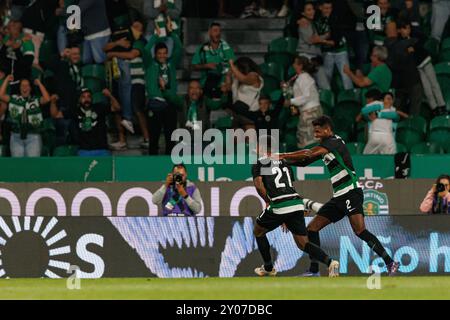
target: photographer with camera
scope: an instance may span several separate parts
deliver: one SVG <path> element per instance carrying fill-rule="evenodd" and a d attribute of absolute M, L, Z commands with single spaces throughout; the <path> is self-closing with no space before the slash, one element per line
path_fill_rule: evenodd
<path fill-rule="evenodd" d="M 195 184 L 187 180 L 187 174 L 186 167 L 182 164 L 178 164 L 173 167 L 172 171 L 168 174 L 164 185 L 154 193 L 152 201 L 155 205 L 162 205 L 163 216 L 194 216 L 200 212 L 202 208 L 202 202 L 201 195 Z"/>
<path fill-rule="evenodd" d="M 436 182 L 429 191 L 420 206 L 420 211 L 424 213 L 440 214 L 450 214 L 450 175 L 443 174 L 437 178 Z"/>

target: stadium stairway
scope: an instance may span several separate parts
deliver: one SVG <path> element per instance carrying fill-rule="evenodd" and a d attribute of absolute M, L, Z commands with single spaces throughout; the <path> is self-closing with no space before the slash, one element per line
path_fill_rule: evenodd
<path fill-rule="evenodd" d="M 177 74 L 179 82 L 179 94 L 183 94 L 187 92 L 188 79 L 200 79 L 200 72 L 190 72 L 191 61 L 196 49 L 208 39 L 207 31 L 211 21 L 218 21 L 222 26 L 222 38 L 229 43 L 234 50 L 237 57 L 243 56 L 247 56 L 251 58 L 258 64 L 264 63 L 264 55 L 267 51 L 268 44 L 273 40 L 283 36 L 283 30 L 286 23 L 285 19 L 276 18 L 232 19 L 204 19 L 188 18 L 183 21 L 184 55 L 180 68 Z"/>

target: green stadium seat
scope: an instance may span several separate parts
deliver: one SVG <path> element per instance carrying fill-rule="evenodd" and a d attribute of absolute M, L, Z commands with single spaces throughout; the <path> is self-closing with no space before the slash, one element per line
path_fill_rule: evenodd
<path fill-rule="evenodd" d="M 360 143 L 366 143 L 367 139 L 366 134 L 366 123 L 361 121 L 356 123 L 356 141 Z"/>
<path fill-rule="evenodd" d="M 447 38 L 442 41 L 441 50 L 439 56 L 439 61 L 442 62 L 450 62 L 450 38 Z"/>
<path fill-rule="evenodd" d="M 351 90 L 346 90 L 340 91 L 338 95 L 337 96 L 337 104 L 343 104 L 354 103 L 358 105 L 359 106 L 360 105 L 361 97 L 361 90 L 359 89 L 349 89 Z"/>
<path fill-rule="evenodd" d="M 39 61 L 44 63 L 47 62 L 47 63 L 53 60 L 58 54 L 56 42 L 52 40 L 46 39 L 42 42 L 39 52 Z"/>
<path fill-rule="evenodd" d="M 66 145 L 62 146 L 59 146 L 54 149 L 53 154 L 54 157 L 66 157 L 77 156 L 78 152 L 78 146 L 70 145 Z"/>
<path fill-rule="evenodd" d="M 92 96 L 92 103 L 95 104 L 99 104 L 108 105 L 109 103 L 108 98 L 104 96 L 102 92 L 94 92 Z"/>
<path fill-rule="evenodd" d="M 435 65 L 435 70 L 438 81 L 445 99 L 448 99 L 450 96 L 450 62 L 443 62 Z"/>
<path fill-rule="evenodd" d="M 214 125 L 214 127 L 221 130 L 233 128 L 232 120 L 231 116 L 226 116 L 218 119 L 217 120 Z"/>
<path fill-rule="evenodd" d="M 263 74 L 264 86 L 262 92 L 267 95 L 271 95 L 273 91 L 280 90 L 280 81 L 276 78 L 272 76 L 264 75 Z"/>
<path fill-rule="evenodd" d="M 438 143 L 430 142 L 424 142 L 419 144 L 412 147 L 411 149 L 411 153 L 416 154 L 441 154 L 445 152 L 444 148 L 440 145 Z"/>
<path fill-rule="evenodd" d="M 129 18 L 128 14 L 120 16 L 114 18 L 113 21 L 113 22 L 115 29 L 116 30 L 129 28 L 131 22 Z"/>
<path fill-rule="evenodd" d="M 439 52 L 439 48 L 440 44 L 438 40 L 430 37 L 425 43 L 424 47 L 430 54 L 433 59 L 434 60 L 436 60 L 438 58 Z"/>
<path fill-rule="evenodd" d="M 408 151 L 405 145 L 402 144 L 397 142 L 396 145 L 397 153 L 406 152 L 404 153 L 408 152 Z"/>
<path fill-rule="evenodd" d="M 398 123 L 396 137 L 396 141 L 401 143 L 405 145 L 408 151 L 415 145 L 423 142 L 425 137 L 427 124 L 425 119 L 419 116 L 414 116 L 416 117 L 411 117 L 402 121 Z"/>
<path fill-rule="evenodd" d="M 100 92 L 100 94 L 105 87 L 105 81 L 97 78 L 84 78 L 84 87 L 89 88 L 94 94 Z"/>
<path fill-rule="evenodd" d="M 265 63 L 270 63 L 270 62 L 279 64 L 284 70 L 287 70 L 292 64 L 295 56 L 293 54 L 286 52 L 268 52 L 267 54 L 266 52 L 264 59 Z"/>
<path fill-rule="evenodd" d="M 275 90 L 270 93 L 270 101 L 271 99 L 272 103 L 274 103 L 278 102 L 282 98 L 283 92 L 282 94 L 282 90 Z"/>
<path fill-rule="evenodd" d="M 348 131 L 338 131 L 336 130 L 335 134 L 342 138 L 344 141 L 348 141 L 350 137 L 350 135 Z"/>
<path fill-rule="evenodd" d="M 319 93 L 321 105 L 325 114 L 330 115 L 332 115 L 335 103 L 334 99 L 334 95 L 332 91 L 330 90 L 320 90 Z"/>
<path fill-rule="evenodd" d="M 430 124 L 430 128 L 429 141 L 434 142 L 438 144 L 447 149 L 450 144 L 450 115 L 446 115 L 448 116 L 443 116 L 437 117 L 432 120 Z"/>
<path fill-rule="evenodd" d="M 359 155 L 363 154 L 363 153 L 365 146 L 363 143 L 355 142 L 349 142 L 351 143 L 346 143 L 347 148 L 350 154 L 353 155 Z"/>
<path fill-rule="evenodd" d="M 260 67 L 261 70 L 264 75 L 271 76 L 277 78 L 280 82 L 285 80 L 285 71 L 283 67 L 277 63 L 273 62 L 268 62 L 270 63 L 263 63 Z"/>
<path fill-rule="evenodd" d="M 94 78 L 102 80 L 106 79 L 106 72 L 105 67 L 104 65 L 96 64 L 90 64 L 92 65 L 87 65 L 82 68 L 82 74 L 84 78 Z"/>
<path fill-rule="evenodd" d="M 282 38 L 278 38 L 271 41 L 268 47 L 268 52 L 287 52 L 295 55 L 297 50 L 298 43 L 298 39 L 293 37 L 284 37 Z"/>

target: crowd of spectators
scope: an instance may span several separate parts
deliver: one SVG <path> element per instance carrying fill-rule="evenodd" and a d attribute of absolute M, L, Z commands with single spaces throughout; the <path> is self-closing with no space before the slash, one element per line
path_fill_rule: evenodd
<path fill-rule="evenodd" d="M 136 135 L 143 137 L 139 146 L 151 155 L 170 154 L 174 144 L 170 137 L 175 129 L 204 130 L 211 127 L 221 128 L 225 119 L 232 119 L 228 127 L 247 129 L 281 129 L 284 148 L 293 150 L 315 143 L 310 121 L 324 113 L 319 92 L 332 90 L 336 73 L 344 90 L 362 89 L 361 113 L 352 122 L 368 122 L 370 138 L 364 153 L 395 153 L 394 122 L 409 115 L 418 115 L 425 97 L 435 116 L 446 114 L 446 104 L 425 44 L 428 39 L 420 13 L 419 1 L 353 0 L 282 1 L 274 4 L 269 1 L 245 1 L 236 14 L 235 1 L 217 0 L 217 18 L 240 17 L 285 17 L 285 34 L 298 39 L 296 56 L 285 71 L 289 75 L 276 88 L 280 95 L 268 92 L 262 68 L 247 56 L 236 57 L 233 47 L 223 39 L 220 21 L 209 24 L 207 42 L 198 45 L 190 69 L 200 74 L 200 79 L 191 79 L 185 96 L 179 96 L 177 72 L 183 57 L 181 18 L 183 7 L 183 0 L 7 0 L 0 5 L 0 97 L 1 141 L 13 157 L 53 155 L 55 150 L 75 145 L 79 156 L 108 155 L 111 150 L 127 150 L 127 136 Z M 431 37 L 440 42 L 450 11 L 450 1 L 438 0 L 432 2 Z M 382 29 L 369 31 L 365 25 L 365 9 L 370 3 L 380 6 Z M 81 8 L 81 30 L 67 30 L 67 7 L 73 4 Z M 165 140 L 165 148 L 160 150 L 161 132 Z M 115 132 L 116 142 L 108 138 L 111 131 Z M 386 140 L 379 133 L 390 135 Z"/>

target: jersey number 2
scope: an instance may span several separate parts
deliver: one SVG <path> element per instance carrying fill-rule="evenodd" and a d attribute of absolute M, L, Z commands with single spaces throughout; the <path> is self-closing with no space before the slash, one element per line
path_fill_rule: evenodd
<path fill-rule="evenodd" d="M 292 187 L 292 181 L 290 175 L 289 169 L 286 167 L 285 166 L 282 170 L 278 167 L 273 167 L 272 169 L 272 173 L 277 175 L 275 179 L 275 184 L 277 188 L 285 188 L 286 186 L 286 184 L 281 182 L 280 181 L 283 176 L 283 172 L 286 173 L 287 178 L 288 180 L 289 186 Z"/>

